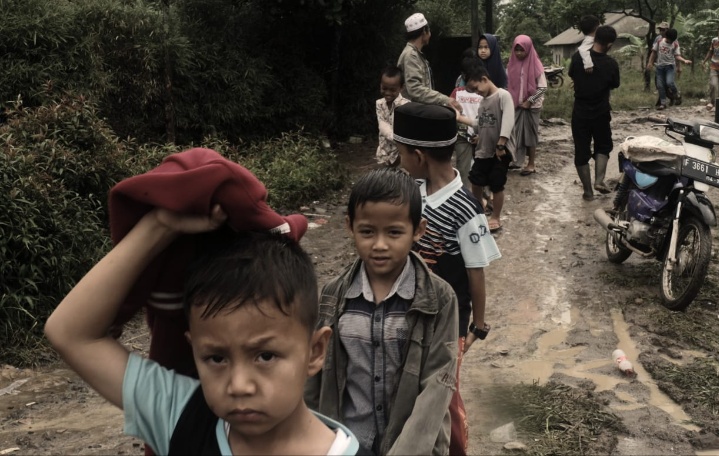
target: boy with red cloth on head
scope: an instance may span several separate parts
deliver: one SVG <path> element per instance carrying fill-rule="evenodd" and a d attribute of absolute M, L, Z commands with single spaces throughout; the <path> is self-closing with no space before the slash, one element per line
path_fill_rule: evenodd
<path fill-rule="evenodd" d="M 123 180 L 112 189 L 110 195 L 110 220 L 112 240 L 118 245 L 146 214 L 156 209 L 166 209 L 177 213 L 204 215 L 209 207 L 219 204 L 227 215 L 227 225 L 237 231 L 251 230 L 280 232 L 297 242 L 308 228 L 305 218 L 299 215 L 281 216 L 273 211 L 266 203 L 267 192 L 263 184 L 245 168 L 226 159 L 216 152 L 208 149 L 196 148 L 169 157 L 150 172 Z M 144 306 L 151 335 L 149 358 L 180 374 L 194 377 L 198 375 L 190 345 L 184 335 L 188 330 L 188 322 L 183 307 L 183 290 L 187 277 L 187 266 L 196 255 L 198 236 L 185 234 L 178 237 L 148 264 L 131 287 L 116 314 L 113 325 L 116 329 L 128 321 Z M 145 454 L 154 454 L 147 445 Z"/>
<path fill-rule="evenodd" d="M 266 189 L 248 170 L 210 150 L 194 149 L 168 158 L 156 169 L 118 184 L 111 193 L 112 231 L 117 245 L 80 280 L 50 316 L 44 329 L 48 339 L 72 369 L 102 396 L 124 411 L 125 433 L 142 439 L 160 454 L 277 454 L 354 455 L 360 446 L 346 426 L 309 410 L 303 398 L 305 381 L 322 369 L 331 329 L 316 326 L 319 312 L 316 277 L 312 261 L 297 243 L 307 226 L 303 217 L 280 217 L 265 204 Z M 122 307 L 126 316 L 146 302 L 127 300 L 149 297 L 154 355 L 164 361 L 196 366 L 199 381 L 133 353 L 109 335 L 110 326 Z M 180 309 L 169 303 L 152 302 L 152 295 L 169 296 L 182 301 Z M 187 320 L 184 333 L 180 331 L 182 314 Z"/>
<path fill-rule="evenodd" d="M 145 214 L 156 207 L 186 214 L 202 214 L 213 204 L 220 204 L 228 216 L 228 225 L 237 231 L 252 230 L 281 232 L 297 242 L 307 230 L 307 220 L 301 215 L 280 216 L 266 204 L 267 192 L 264 186 L 250 171 L 238 164 L 230 161 L 211 149 L 195 148 L 168 157 L 156 168 L 147 173 L 125 179 L 112 188 L 109 199 L 110 225 L 113 243 L 118 244 Z M 190 348 L 185 338 L 187 324 L 182 308 L 182 295 L 187 265 L 195 255 L 195 236 L 182 236 L 158 256 L 143 272 L 135 283 L 120 309 L 113 325 L 120 326 L 130 320 L 138 310 L 145 306 L 152 336 L 149 357 L 164 366 L 185 375 L 197 375 Z"/>

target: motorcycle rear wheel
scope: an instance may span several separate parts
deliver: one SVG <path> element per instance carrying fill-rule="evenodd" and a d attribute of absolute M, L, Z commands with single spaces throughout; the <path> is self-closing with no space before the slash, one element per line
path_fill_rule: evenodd
<path fill-rule="evenodd" d="M 681 222 L 677 240 L 676 263 L 670 271 L 668 255 L 664 259 L 661 276 L 661 295 L 664 306 L 673 311 L 681 311 L 686 309 L 697 295 L 706 276 L 711 255 L 711 245 L 712 241 L 710 229 L 706 224 L 694 217 L 690 217 Z"/>
<path fill-rule="evenodd" d="M 560 75 L 556 75 L 548 79 L 547 83 L 548 83 L 549 87 L 553 88 L 557 88 L 562 86 L 564 82 L 564 78 Z"/>
<path fill-rule="evenodd" d="M 620 243 L 618 233 L 607 232 L 605 246 L 607 257 L 610 262 L 616 264 L 621 264 L 630 257 L 632 251 L 624 247 Z M 615 223 L 626 219 L 626 203 L 616 211 L 612 218 Z"/>

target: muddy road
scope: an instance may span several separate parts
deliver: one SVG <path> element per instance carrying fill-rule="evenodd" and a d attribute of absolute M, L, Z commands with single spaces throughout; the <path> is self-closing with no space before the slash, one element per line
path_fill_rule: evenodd
<path fill-rule="evenodd" d="M 470 424 L 470 454 L 501 454 L 508 439 L 522 443 L 530 452 L 541 436 L 521 431 L 521 417 L 506 410 L 515 385 L 558 383 L 586 392 L 599 406 L 620 419 L 624 430 L 599 436 L 590 452 L 621 455 L 676 454 L 719 454 L 719 417 L 695 395 L 683 393 L 689 388 L 663 374 L 705 359 L 716 362 L 719 288 L 718 231 L 713 229 L 714 246 L 709 275 L 702 292 L 686 313 L 672 314 L 660 306 L 659 289 L 659 262 L 632 258 L 619 267 L 608 262 L 604 253 L 603 232 L 590 215 L 596 208 L 611 206 L 611 196 L 584 202 L 574 169 L 570 128 L 567 123 L 550 121 L 542 124 L 536 174 L 524 177 L 510 171 L 502 228 L 495 236 L 504 257 L 486 269 L 488 295 L 487 320 L 493 327 L 487 339 L 476 344 L 464 359 L 461 376 L 461 388 Z M 103 401 L 61 363 L 35 370 L 0 367 L 0 454 L 142 454 L 142 442 L 122 435 L 122 413 Z M 321 284 L 340 271 L 355 255 L 343 225 L 346 191 L 306 208 L 313 226 L 302 243 L 315 259 Z M 663 132 L 647 119 L 654 111 L 615 113 L 613 123 L 615 147 L 628 135 L 651 134 L 661 136 Z M 373 140 L 359 146 L 343 146 L 339 153 L 355 175 L 372 168 Z M 147 348 L 148 336 L 139 318 L 126 329 L 123 340 L 139 352 Z M 614 365 L 610 355 L 615 348 L 623 348 L 638 374 L 635 378 L 625 377 Z M 712 118 L 700 107 L 681 107 L 665 111 L 669 116 Z M 517 424 L 517 433 L 505 439 L 497 438 L 492 431 L 508 422 Z M 616 160 L 610 159 L 609 180 L 618 177 Z M 719 191 L 711 188 L 709 196 L 719 211 Z M 580 443 L 566 455 L 587 452 Z"/>

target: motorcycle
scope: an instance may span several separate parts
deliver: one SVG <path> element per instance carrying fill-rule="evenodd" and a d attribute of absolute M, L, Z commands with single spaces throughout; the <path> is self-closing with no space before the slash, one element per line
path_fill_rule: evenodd
<path fill-rule="evenodd" d="M 664 306 L 673 311 L 685 310 L 697 295 L 706 276 L 711 256 L 711 227 L 717 226 L 717 218 L 712 204 L 705 193 L 710 186 L 719 187 L 719 167 L 715 162 L 714 146 L 719 144 L 719 124 L 699 119 L 687 121 L 668 118 L 665 123 L 657 125 L 665 127 L 665 133 L 681 145 L 676 145 L 651 136 L 629 137 L 623 142 L 619 156 L 619 168 L 623 174 L 617 186 L 612 210 L 596 209 L 594 219 L 607 231 L 605 249 L 609 261 L 619 265 L 634 253 L 644 258 L 653 258 L 662 262 L 660 295 Z M 642 147 L 648 140 L 657 140 L 649 147 Z"/>
<path fill-rule="evenodd" d="M 564 67 L 554 67 L 556 68 L 548 67 L 544 67 L 544 71 L 545 77 L 547 81 L 548 86 L 553 88 L 557 88 L 562 86 L 564 82 L 563 75 Z"/>

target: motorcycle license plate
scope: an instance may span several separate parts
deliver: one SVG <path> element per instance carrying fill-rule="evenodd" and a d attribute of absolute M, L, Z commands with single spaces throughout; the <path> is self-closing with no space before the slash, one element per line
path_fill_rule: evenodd
<path fill-rule="evenodd" d="M 684 176 L 689 177 L 712 186 L 719 187 L 719 166 L 689 157 L 682 157 L 682 164 L 681 175 Z"/>

